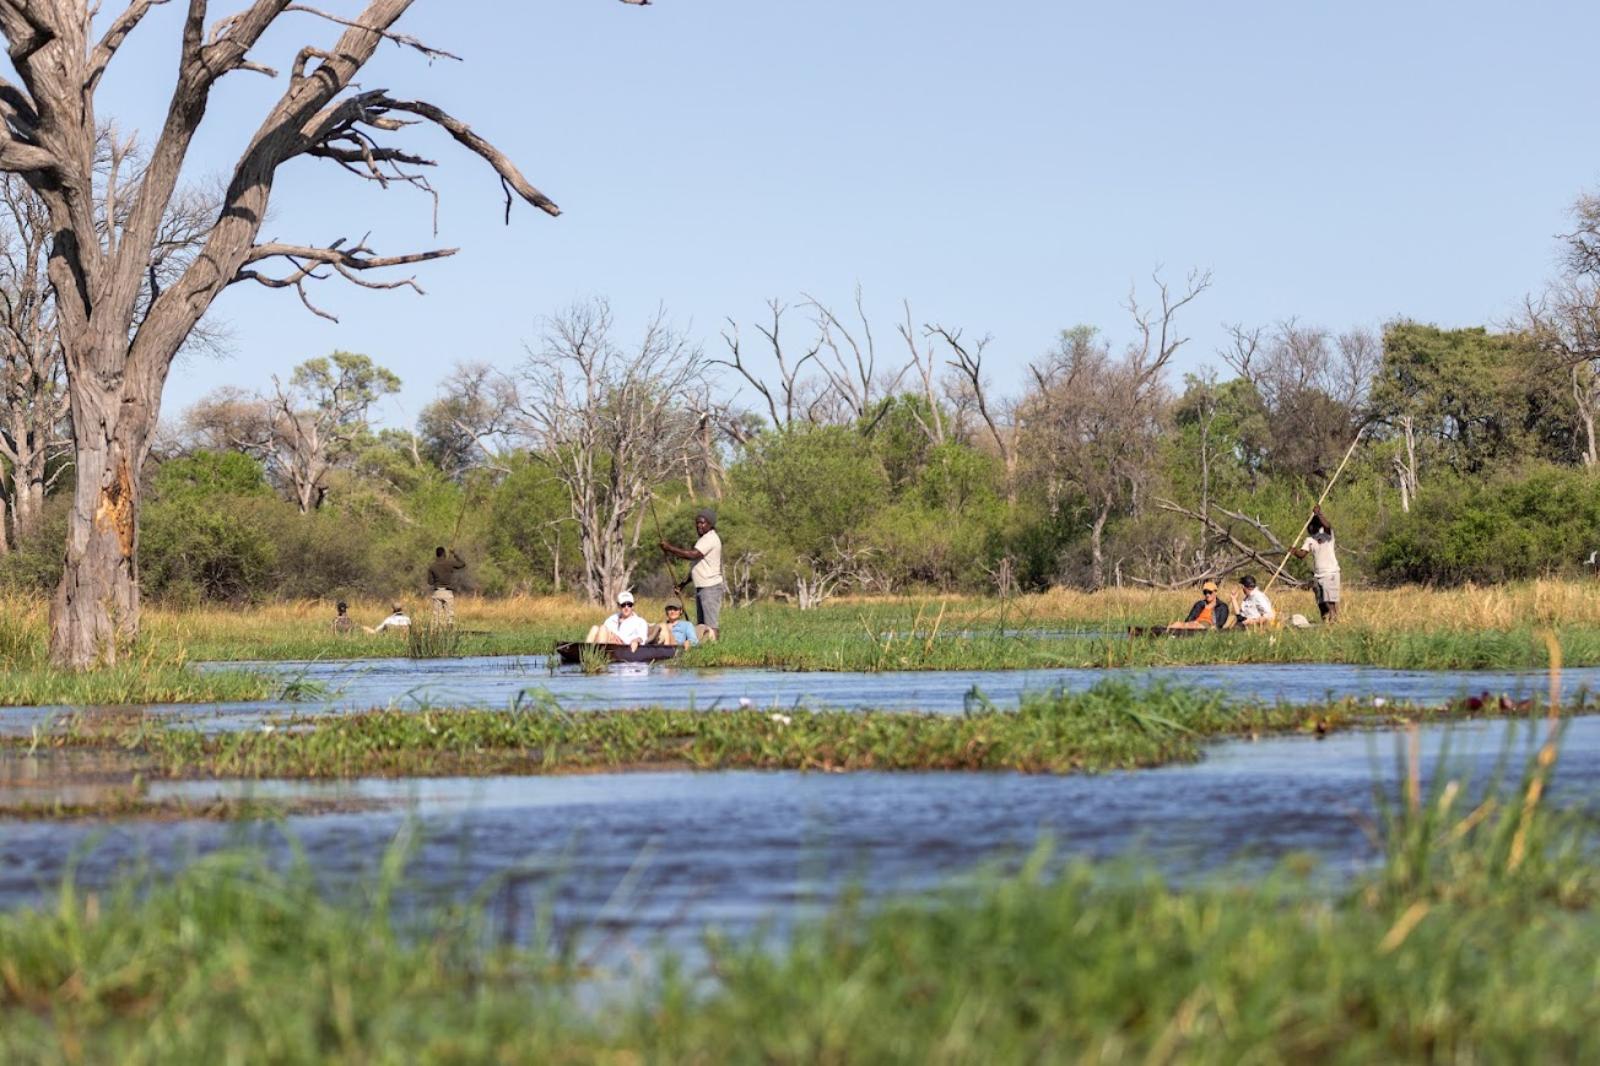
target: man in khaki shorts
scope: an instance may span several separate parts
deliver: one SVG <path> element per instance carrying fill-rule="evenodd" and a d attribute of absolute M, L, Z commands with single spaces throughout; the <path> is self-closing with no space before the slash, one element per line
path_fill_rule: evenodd
<path fill-rule="evenodd" d="M 428 581 L 431 592 L 432 621 L 454 624 L 454 585 L 457 581 L 456 574 L 467 565 L 453 549 L 447 554 L 446 549 L 441 546 L 436 548 L 436 555 L 428 569 Z"/>
<path fill-rule="evenodd" d="M 1334 533 L 1319 505 L 1314 507 L 1312 516 L 1307 527 L 1308 536 L 1300 546 L 1291 550 L 1297 558 L 1313 557 L 1313 583 L 1318 609 L 1325 624 L 1337 621 L 1341 594 L 1341 574 L 1335 551 Z"/>
<path fill-rule="evenodd" d="M 679 547 L 662 540 L 658 542 L 663 552 L 692 562 L 690 577 L 694 587 L 697 620 L 706 640 L 717 640 L 720 633 L 720 609 L 723 601 L 725 588 L 722 573 L 722 543 L 715 529 L 715 513 L 708 509 L 701 509 L 695 516 L 695 526 L 698 539 L 692 548 Z"/>

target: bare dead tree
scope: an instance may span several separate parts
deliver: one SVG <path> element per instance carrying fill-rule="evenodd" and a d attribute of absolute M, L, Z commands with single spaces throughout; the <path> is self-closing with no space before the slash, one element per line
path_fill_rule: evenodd
<path fill-rule="evenodd" d="M 419 417 L 419 428 L 429 453 L 444 471 L 459 478 L 472 468 L 482 468 L 499 475 L 510 473 L 510 437 L 514 429 L 516 397 L 514 384 L 484 362 L 458 363 L 440 386 L 438 396 L 424 408 Z"/>
<path fill-rule="evenodd" d="M 920 335 L 914 328 L 909 301 L 903 301 L 905 319 L 897 328 L 907 346 L 911 362 L 907 370 L 914 369 L 921 385 L 921 396 L 927 408 L 927 415 L 913 408 L 914 417 L 930 443 L 936 446 L 944 444 L 946 439 L 944 420 L 938 386 L 938 364 L 926 327 Z M 926 343 L 925 347 L 919 345 L 919 340 Z"/>
<path fill-rule="evenodd" d="M 382 256 L 348 235 L 319 244 L 259 239 L 280 167 L 300 157 L 324 159 L 376 184 L 427 187 L 423 174 L 431 161 L 393 142 L 392 135 L 419 124 L 441 129 L 498 174 L 509 210 L 513 195 L 554 215 L 558 210 L 499 150 L 460 120 L 428 102 L 355 87 L 355 78 L 385 40 L 434 60 L 451 56 L 395 29 L 413 0 L 370 0 L 350 19 L 287 0 L 252 0 L 230 15 L 211 21 L 208 0 L 188 0 L 179 43 L 175 83 L 165 117 L 136 181 L 107 180 L 96 172 L 97 92 L 108 66 L 158 0 L 134 0 L 99 30 L 96 0 L 0 0 L 0 27 L 18 83 L 0 80 L 1 170 L 21 175 L 45 202 L 54 234 L 48 270 L 55 290 L 74 430 L 76 476 L 62 580 L 52 606 L 52 660 L 78 667 L 113 658 L 139 625 L 137 555 L 140 470 L 157 427 L 161 395 L 173 358 L 218 295 L 239 280 L 296 291 L 310 307 L 306 283 L 331 276 L 373 288 L 416 287 L 409 279 L 373 281 L 369 272 L 442 258 L 454 248 Z M 245 146 L 198 251 L 178 275 L 147 301 L 141 298 L 183 167 L 217 84 L 239 71 L 278 77 L 252 54 L 266 33 L 292 14 L 332 25 L 341 32 L 331 47 L 306 43 L 291 57 L 283 90 Z"/>
<path fill-rule="evenodd" d="M 1146 579 L 1135 579 L 1137 583 L 1162 587 L 1187 587 L 1198 581 L 1221 578 L 1248 561 L 1275 571 L 1287 548 L 1267 524 L 1257 517 L 1216 505 L 1204 513 L 1166 498 L 1156 497 L 1153 501 L 1157 507 L 1200 522 L 1216 537 L 1218 544 L 1233 550 L 1231 555 L 1213 554 L 1204 566 L 1173 583 L 1164 584 Z M 1261 542 L 1246 540 L 1235 530 L 1234 523 L 1249 527 Z M 1294 588 L 1302 587 L 1305 583 L 1285 572 L 1277 577 L 1280 582 Z M 1219 520 L 1218 515 L 1231 520 L 1228 524 Z"/>
<path fill-rule="evenodd" d="M 970 404 L 976 411 L 1005 467 L 1006 475 L 1006 497 L 1009 505 L 1016 502 L 1018 463 L 1014 409 L 997 405 L 991 398 L 990 384 L 983 372 L 983 360 L 992 338 L 985 336 L 969 344 L 963 341 L 962 331 L 936 324 L 924 326 L 924 335 L 942 340 L 956 357 L 947 363 L 958 374 L 955 392 L 959 405 Z"/>
<path fill-rule="evenodd" d="M 1566 375 L 1581 436 L 1578 449 L 1586 466 L 1600 464 L 1600 452 L 1597 448 L 1596 422 L 1600 415 L 1600 196 L 1583 192 L 1570 209 L 1576 227 L 1561 237 L 1564 246 L 1561 272 L 1548 283 L 1541 298 L 1527 298 L 1521 322 L 1514 324 L 1527 332 L 1535 346 L 1552 368 Z"/>
<path fill-rule="evenodd" d="M 639 522 L 654 487 L 680 468 L 684 454 L 694 449 L 699 420 L 686 413 L 686 402 L 703 389 L 706 363 L 703 353 L 669 325 L 662 311 L 651 321 L 637 346 L 624 351 L 612 338 L 613 323 L 608 303 L 599 300 L 580 304 L 547 321 L 543 346 L 531 350 L 516 376 L 519 434 L 565 487 L 584 563 L 583 587 L 592 602 L 610 602 L 629 583 L 635 562 L 629 557 L 629 539 L 637 543 Z"/>
<path fill-rule="evenodd" d="M 796 589 L 796 604 L 800 610 L 810 610 L 819 607 L 843 587 L 856 580 L 871 553 L 869 549 L 851 546 L 835 541 L 827 553 L 799 558 L 795 573 Z"/>
<path fill-rule="evenodd" d="M 1191 271 L 1182 290 L 1175 290 L 1156 273 L 1156 300 L 1147 306 L 1132 292 L 1125 305 L 1134 323 L 1134 338 L 1116 359 L 1091 327 L 1065 330 L 1056 349 L 1031 367 L 1036 387 L 1019 412 L 1025 451 L 1045 485 L 1047 498 L 1058 498 L 1065 487 L 1075 488 L 1090 506 L 1091 586 L 1105 588 L 1104 529 L 1115 510 L 1125 504 L 1136 514 L 1154 465 L 1156 446 L 1162 432 L 1167 390 L 1164 374 L 1174 355 L 1187 340 L 1178 330 L 1178 313 L 1210 287 L 1210 274 Z"/>
<path fill-rule="evenodd" d="M 186 412 L 184 421 L 191 442 L 213 450 L 236 449 L 261 460 L 268 474 L 304 514 L 320 507 L 327 495 L 329 473 L 352 456 L 355 446 L 369 431 L 370 410 L 383 397 L 399 391 L 400 378 L 363 355 L 337 351 L 329 356 L 310 359 L 296 367 L 287 386 L 275 376 L 267 393 L 250 393 L 235 387 L 222 387 L 202 398 Z"/>
<path fill-rule="evenodd" d="M 910 362 L 880 375 L 875 340 L 865 308 L 862 288 L 857 285 L 854 298 L 857 325 L 849 327 L 827 306 L 812 296 L 803 293 L 827 357 L 819 357 L 818 364 L 830 387 L 828 397 L 844 410 L 834 416 L 835 421 L 850 421 L 856 423 L 863 434 L 870 434 L 888 410 L 884 401 L 893 396 L 910 368 Z"/>
<path fill-rule="evenodd" d="M 327 358 L 313 358 L 296 367 L 286 388 L 274 375 L 271 395 L 266 398 L 271 434 L 265 456 L 269 473 L 281 482 L 303 514 L 319 508 L 326 498 L 328 475 L 368 430 L 370 409 L 383 396 L 398 392 L 401 379 L 366 356 L 337 351 Z"/>
<path fill-rule="evenodd" d="M 10 485 L 5 501 L 16 537 L 26 536 L 36 525 L 50 482 L 66 468 L 63 463 L 51 471 L 51 463 L 70 452 L 71 440 L 63 355 L 55 323 L 55 306 L 46 269 L 51 231 L 45 206 L 18 177 L 7 175 L 0 177 L 0 328 L 0 392 L 6 405 L 0 427 L 0 455 L 9 469 Z M 0 510 L 0 553 L 8 549 L 4 510 Z"/>
<path fill-rule="evenodd" d="M 816 359 L 821 348 L 820 338 L 794 360 L 785 350 L 782 339 L 782 321 L 788 307 L 775 298 L 768 301 L 771 325 L 757 323 L 755 328 L 767 341 L 777 368 L 777 383 L 770 383 L 745 360 L 738 324 L 730 317 L 722 336 L 729 353 L 728 359 L 711 360 L 711 365 L 726 366 L 735 371 L 763 398 L 772 428 L 780 432 L 788 432 L 796 423 L 797 418 L 814 423 L 816 415 L 815 402 L 807 402 L 807 394 L 815 396 L 815 391 L 806 388 L 803 374 L 807 365 Z"/>

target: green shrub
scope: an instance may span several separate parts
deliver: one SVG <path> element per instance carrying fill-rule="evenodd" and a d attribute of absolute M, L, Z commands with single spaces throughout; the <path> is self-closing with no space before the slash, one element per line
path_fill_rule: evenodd
<path fill-rule="evenodd" d="M 1585 470 L 1543 465 L 1482 480 L 1437 481 L 1426 485 L 1409 515 L 1394 515 L 1378 541 L 1373 561 L 1374 573 L 1383 581 L 1437 584 L 1495 583 L 1578 571 L 1587 555 L 1600 545 L 1600 478 Z"/>

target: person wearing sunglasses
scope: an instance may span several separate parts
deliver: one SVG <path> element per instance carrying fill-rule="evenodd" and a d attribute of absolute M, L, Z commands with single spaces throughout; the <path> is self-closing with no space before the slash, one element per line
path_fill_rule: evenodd
<path fill-rule="evenodd" d="M 1219 587 L 1215 582 L 1207 580 L 1202 586 L 1202 598 L 1193 605 L 1187 617 L 1183 620 L 1171 623 L 1167 629 L 1205 629 L 1210 628 L 1223 629 L 1228 625 L 1230 614 L 1229 605 L 1219 599 Z"/>
<path fill-rule="evenodd" d="M 624 591 L 617 596 L 617 610 L 600 624 L 592 627 L 586 639 L 588 643 L 626 645 L 633 650 L 649 640 L 650 625 L 636 613 L 634 597 L 631 592 Z"/>

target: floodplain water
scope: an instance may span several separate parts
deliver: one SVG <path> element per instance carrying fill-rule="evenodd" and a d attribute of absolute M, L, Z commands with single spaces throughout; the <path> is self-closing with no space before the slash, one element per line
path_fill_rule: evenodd
<path fill-rule="evenodd" d="M 280 824 L 188 822 L 0 822 L 0 907 L 41 901 L 70 868 L 82 889 L 103 888 L 130 866 L 166 871 L 214 849 L 250 844 L 286 862 L 296 849 L 332 887 L 371 878 L 396 835 L 410 828 L 418 839 L 410 871 L 415 898 L 460 900 L 484 893 L 505 936 L 526 937 L 543 907 L 556 928 L 623 945 L 626 953 L 661 942 L 690 954 L 707 926 L 738 934 L 811 916 L 853 885 L 873 896 L 926 889 L 991 862 L 1018 863 L 1043 836 L 1052 839 L 1057 857 L 1103 859 L 1132 853 L 1178 881 L 1213 876 L 1256 876 L 1291 854 L 1308 853 L 1320 859 L 1319 876 L 1339 880 L 1376 858 L 1369 834 L 1375 781 L 1395 786 L 1398 735 L 1354 732 L 1319 739 L 1298 736 L 1217 744 L 1198 763 L 1143 771 L 1069 776 L 975 773 L 672 772 L 474 779 L 151 783 L 150 797 L 307 797 L 388 803 L 375 811 L 288 818 Z M 1444 765 L 1481 786 L 1504 757 L 1515 775 L 1543 737 L 1543 722 L 1474 721 L 1422 729 L 1423 762 L 1430 775 Z M 1600 717 L 1570 721 L 1552 791 L 1556 803 L 1593 805 L 1600 772 Z"/>
<path fill-rule="evenodd" d="M 1220 690 L 1239 700 L 1304 703 L 1333 698 L 1381 696 L 1390 701 L 1437 704 L 1484 691 L 1520 698 L 1545 692 L 1548 676 L 1542 671 L 1423 671 L 1340 664 L 1240 664 L 1145 668 L 1044 669 L 999 671 L 801 672 L 729 668 L 684 668 L 669 664 L 615 664 L 601 674 L 587 675 L 574 666 L 551 671 L 544 657 L 482 657 L 454 659 L 385 659 L 209 664 L 207 668 L 244 668 L 272 674 L 311 694 L 299 699 L 243 703 L 151 705 L 147 711 L 209 731 L 254 728 L 271 718 L 292 715 L 307 717 L 379 708 L 462 707 L 502 709 L 521 699 L 544 695 L 572 711 L 650 706 L 712 710 L 746 706 L 759 708 L 872 709 L 957 713 L 974 704 L 976 694 L 999 708 L 1014 708 L 1025 691 L 1083 690 L 1111 677 Z M 73 709 L 59 707 L 0 709 L 0 731 L 24 735 Z M 1565 670 L 1562 678 L 1569 696 L 1581 688 L 1600 689 L 1600 666 Z"/>

